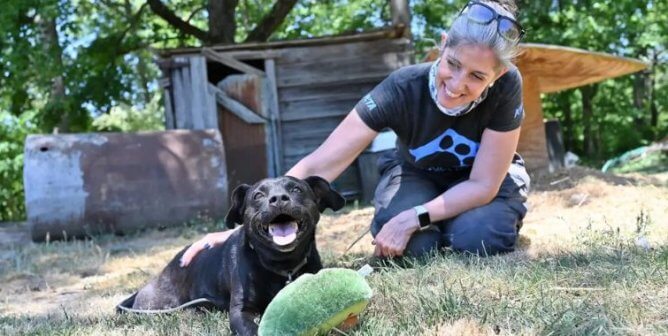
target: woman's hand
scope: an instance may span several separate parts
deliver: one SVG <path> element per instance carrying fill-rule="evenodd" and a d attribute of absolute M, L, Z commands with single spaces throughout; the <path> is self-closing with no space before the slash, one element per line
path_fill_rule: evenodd
<path fill-rule="evenodd" d="M 180 260 L 180 267 L 187 267 L 194 257 L 202 250 L 211 248 L 216 245 L 225 242 L 237 229 L 224 231 L 220 232 L 210 233 L 206 235 L 201 239 L 194 243 L 185 251 Z"/>
<path fill-rule="evenodd" d="M 391 257 L 402 256 L 407 244 L 413 233 L 419 229 L 420 225 L 415 210 L 411 208 L 400 213 L 387 222 L 376 236 L 372 244 L 375 244 L 375 250 L 374 255 L 381 257 Z"/>

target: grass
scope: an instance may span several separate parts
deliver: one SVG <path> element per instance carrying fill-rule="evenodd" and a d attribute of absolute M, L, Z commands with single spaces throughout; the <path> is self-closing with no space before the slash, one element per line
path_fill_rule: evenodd
<path fill-rule="evenodd" d="M 519 335 L 668 334 L 668 247 L 663 245 L 648 249 L 636 243 L 638 237 L 656 229 L 648 216 L 640 214 L 634 231 L 626 232 L 617 228 L 597 229 L 592 224 L 560 243 L 564 251 L 532 258 L 521 252 L 488 258 L 447 253 L 436 255 L 426 261 L 415 261 L 407 268 L 390 265 L 381 266 L 368 279 L 376 294 L 357 327 L 349 335 L 415 335 L 459 333 Z M 48 292 L 59 286 L 75 292 L 86 287 L 74 288 L 67 284 L 80 282 L 71 279 L 98 277 L 117 258 L 138 260 L 135 269 L 130 264 L 129 270 L 109 281 L 97 281 L 85 291 L 77 305 L 62 303 L 55 309 L 37 314 L 4 314 L 0 319 L 0 333 L 4 335 L 22 334 L 41 335 L 139 334 L 154 335 L 190 334 L 194 335 L 229 334 L 227 315 L 223 313 L 208 314 L 185 312 L 162 316 L 118 316 L 113 313 L 113 304 L 150 277 L 150 273 L 141 270 L 144 262 L 141 256 L 159 253 L 155 246 L 142 248 L 141 242 L 149 237 L 163 241 L 172 255 L 170 246 L 180 247 L 182 240 L 189 241 L 189 228 L 137 235 L 129 238 L 105 237 L 97 240 L 32 244 L 26 247 L 14 247 L 15 253 L 9 264 L 3 260 L 3 280 L 12 280 L 42 276 L 45 283 L 34 282 L 25 292 Z M 360 260 L 352 254 L 343 259 L 325 260 L 331 266 L 358 264 Z M 4 300 L 21 300 L 21 288 L 15 295 L 7 296 Z"/>
<path fill-rule="evenodd" d="M 386 263 L 367 278 L 375 295 L 355 328 L 345 333 L 353 335 L 668 335 L 668 226 L 666 221 L 668 189 L 651 185 L 641 187 L 597 181 L 586 178 L 562 190 L 536 191 L 530 200 L 533 208 L 526 220 L 519 251 L 505 255 L 484 258 L 445 252 L 422 261 L 412 261 L 408 268 Z M 159 231 L 155 230 L 124 237 L 104 236 L 85 241 L 52 242 L 44 244 L 30 243 L 0 247 L 0 335 L 230 335 L 227 314 L 184 312 L 159 316 L 115 315 L 114 306 L 159 271 L 177 251 L 217 225 L 207 222 Z M 370 208 L 348 208 L 340 214 L 324 216 L 320 224 L 319 245 L 326 265 L 357 268 L 368 260 L 369 249 L 355 249 L 343 257 L 341 252 L 365 228 L 372 213 Z M 586 202 L 572 202 L 573 194 L 589 194 Z"/>

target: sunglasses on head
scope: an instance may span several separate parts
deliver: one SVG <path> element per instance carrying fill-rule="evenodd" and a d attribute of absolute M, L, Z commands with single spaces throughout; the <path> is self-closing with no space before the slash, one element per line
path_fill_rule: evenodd
<path fill-rule="evenodd" d="M 517 21 L 509 17 L 499 14 L 491 7 L 483 3 L 475 1 L 471 1 L 460 11 L 460 15 L 465 14 L 468 19 L 476 23 L 486 25 L 490 24 L 494 20 L 498 21 L 497 30 L 499 35 L 506 39 L 517 43 L 524 36 L 525 31 Z"/>

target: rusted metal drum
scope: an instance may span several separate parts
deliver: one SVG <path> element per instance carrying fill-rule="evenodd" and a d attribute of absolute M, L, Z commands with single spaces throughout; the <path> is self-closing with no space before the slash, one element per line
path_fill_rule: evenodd
<path fill-rule="evenodd" d="M 26 210 L 33 240 L 58 239 L 69 237 L 81 237 L 101 233 L 125 234 L 140 229 L 180 225 L 187 221 L 204 217 L 219 219 L 224 218 L 228 198 L 226 166 L 222 140 L 218 130 L 172 130 L 161 132 L 131 133 L 105 133 L 50 135 L 30 135 L 25 142 L 24 175 Z"/>

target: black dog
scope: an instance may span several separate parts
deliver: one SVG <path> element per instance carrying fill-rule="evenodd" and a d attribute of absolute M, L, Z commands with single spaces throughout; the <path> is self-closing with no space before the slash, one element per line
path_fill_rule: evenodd
<path fill-rule="evenodd" d="M 315 229 L 321 213 L 326 208 L 337 210 L 344 206 L 345 201 L 323 178 L 312 176 L 302 180 L 290 177 L 263 180 L 252 186 L 243 184 L 235 189 L 232 196 L 232 205 L 225 219 L 227 227 L 234 227 L 235 223 L 243 224 L 243 228 L 234 233 L 224 244 L 200 252 L 188 267 L 179 267 L 179 261 L 185 250 L 180 251 L 158 277 L 120 304 L 120 306 L 141 310 L 163 309 L 176 307 L 193 300 L 204 298 L 207 302 L 198 306 L 229 311 L 231 330 L 240 335 L 257 335 L 257 325 L 254 321 L 265 309 L 274 296 L 290 281 L 305 273 L 315 273 L 322 268 L 320 257 L 315 245 Z"/>

